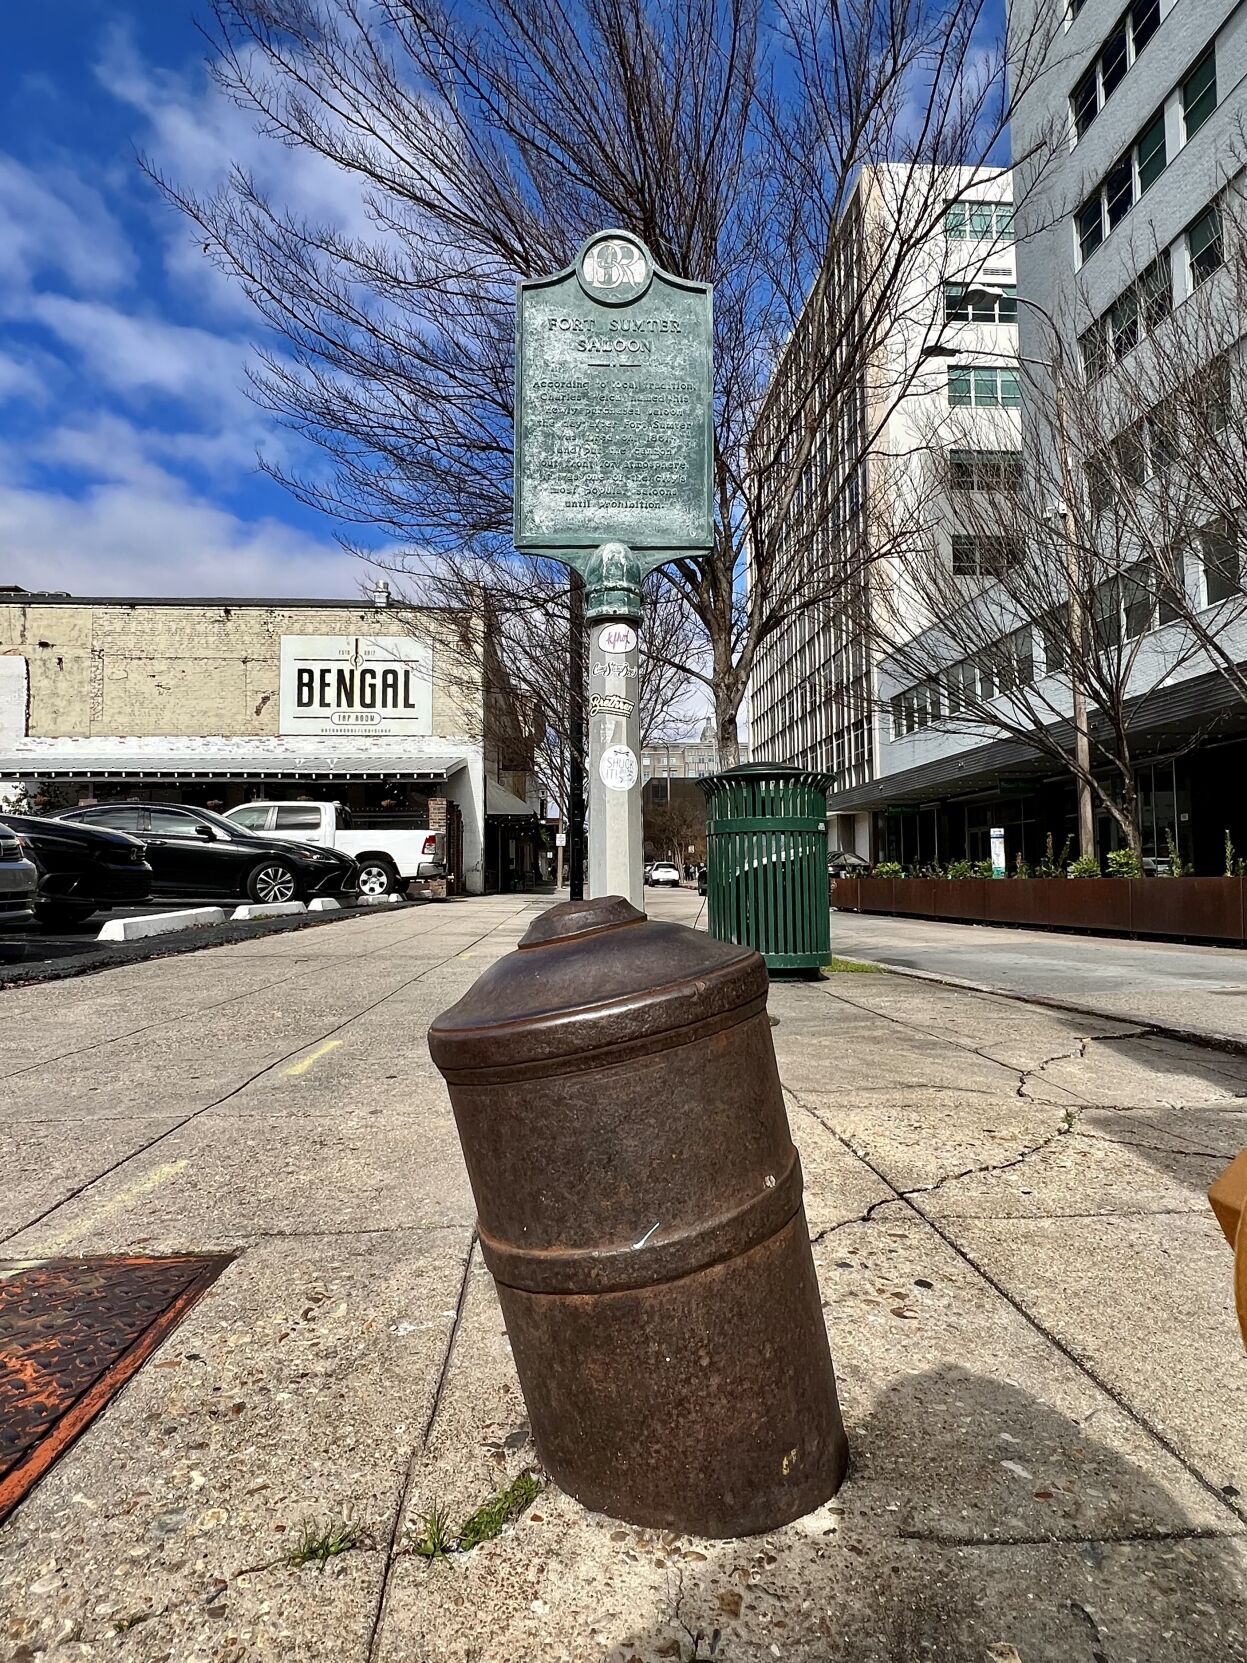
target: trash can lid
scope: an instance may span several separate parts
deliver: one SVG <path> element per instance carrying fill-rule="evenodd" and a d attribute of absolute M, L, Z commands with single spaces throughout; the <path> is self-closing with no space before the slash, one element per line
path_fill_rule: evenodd
<path fill-rule="evenodd" d="M 538 916 L 515 950 L 489 968 L 458 1002 L 435 1019 L 428 1034 L 432 1058 L 443 1073 L 488 1078 L 512 1077 L 517 1068 L 598 1066 L 603 1051 L 649 1049 L 663 1036 L 694 1027 L 722 1028 L 750 1013 L 742 1007 L 765 1004 L 767 978 L 764 960 L 751 948 L 719 941 L 683 925 L 650 919 L 620 895 L 559 904 Z"/>
<path fill-rule="evenodd" d="M 698 783 L 704 791 L 733 780 L 770 779 L 785 783 L 800 781 L 807 783 L 811 789 L 822 792 L 830 791 L 832 776 L 817 770 L 794 765 L 757 761 L 738 765 L 701 778 Z"/>

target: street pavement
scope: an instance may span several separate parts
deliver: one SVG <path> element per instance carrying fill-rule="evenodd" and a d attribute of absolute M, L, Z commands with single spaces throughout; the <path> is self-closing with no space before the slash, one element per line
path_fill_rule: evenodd
<path fill-rule="evenodd" d="M 113 1658 L 142 1663 L 534 1663 L 538 1660 L 947 1663 L 1154 1663 L 1247 1657 L 1247 1371 L 1233 1313 L 1229 1254 L 1203 1198 L 1206 1184 L 1247 1138 L 1247 1059 L 1102 1020 L 895 975 L 853 973 L 773 986 L 770 1009 L 853 1461 L 841 1494 L 810 1518 L 762 1537 L 719 1543 L 634 1528 L 586 1512 L 551 1486 L 493 1542 L 432 1562 L 414 1550 L 436 1511 L 454 1526 L 535 1461 L 497 1304 L 473 1237 L 473 1210 L 444 1089 L 424 1046 L 427 1023 L 519 938 L 545 899 L 501 897 L 414 908 L 0 993 L 0 1257 L 217 1251 L 232 1256 L 217 1282 L 0 1529 L 0 1630 L 13 1663 Z M 358 1528 L 323 1569 L 291 1551 L 344 1518 Z M 701 910 L 694 895 L 646 892 L 652 913 L 693 922 Z"/>
<path fill-rule="evenodd" d="M 985 926 L 832 911 L 833 950 L 840 956 L 921 971 L 1031 998 L 1057 1001 L 1124 1020 L 1247 1043 L 1247 950 Z"/>

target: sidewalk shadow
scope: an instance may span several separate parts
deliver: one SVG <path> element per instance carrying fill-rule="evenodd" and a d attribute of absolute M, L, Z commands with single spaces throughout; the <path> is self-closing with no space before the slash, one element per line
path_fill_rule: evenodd
<path fill-rule="evenodd" d="M 1092 1422 L 1114 1419 L 1127 1435 L 1134 1425 L 1106 1399 L 1080 1424 L 1022 1390 L 956 1365 L 915 1374 L 884 1392 L 862 1424 L 848 1428 L 855 1467 L 833 1506 L 763 1537 L 697 1544 L 706 1562 L 683 1563 L 669 1578 L 667 1602 L 644 1631 L 625 1635 L 604 1655 L 607 1663 L 875 1663 L 1239 1663 L 1247 1658 L 1246 1527 L 1229 1500 L 1205 1491 L 1150 1439 L 1158 1463 L 1184 1491 L 1186 1504 L 1138 1465 L 1088 1434 Z"/>

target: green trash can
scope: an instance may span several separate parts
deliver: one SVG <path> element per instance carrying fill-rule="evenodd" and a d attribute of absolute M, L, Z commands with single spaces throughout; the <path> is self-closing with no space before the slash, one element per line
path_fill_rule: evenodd
<path fill-rule="evenodd" d="M 830 910 L 828 902 L 826 797 L 831 777 L 799 768 L 761 762 L 742 765 L 700 781 L 707 798 L 707 896 L 710 933 L 718 939 L 753 946 L 764 956 L 769 972 L 817 972 L 830 961 Z"/>

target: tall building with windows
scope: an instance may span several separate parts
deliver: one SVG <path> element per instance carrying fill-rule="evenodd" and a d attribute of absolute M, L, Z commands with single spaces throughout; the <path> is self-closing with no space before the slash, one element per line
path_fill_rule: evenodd
<path fill-rule="evenodd" d="M 840 806 L 874 810 L 875 852 L 907 863 L 987 856 L 991 827 L 1005 829 L 1007 861 L 1037 859 L 1050 833 L 1058 846 L 1076 827 L 1073 778 L 1029 745 L 989 731 L 972 737 L 949 721 L 962 675 L 973 677 L 979 699 L 1005 699 L 1020 681 L 1051 692 L 1054 732 L 1069 729 L 1071 707 L 1062 630 L 1079 611 L 1139 668 L 1121 694 L 1132 725 L 1131 764 L 1145 862 L 1177 854 L 1199 873 L 1221 871 L 1226 837 L 1247 847 L 1247 701 L 1224 661 L 1247 671 L 1245 501 L 1201 516 L 1200 491 L 1208 462 L 1176 441 L 1162 387 L 1192 389 L 1208 428 L 1242 432 L 1247 133 L 1247 4 L 1234 0 L 1070 0 L 1037 74 L 1030 74 L 1012 123 L 1018 250 L 1016 310 L 1019 360 L 1025 367 L 1022 460 L 1030 478 L 1053 478 L 1054 428 L 1032 414 L 1073 396 L 1098 415 L 1096 437 L 1071 460 L 1087 521 L 1077 535 L 1092 539 L 1127 497 L 1138 504 L 1136 555 L 1119 540 L 1117 572 L 1085 598 L 1024 629 L 1006 631 L 988 652 L 915 681 L 886 657 L 879 665 L 880 736 L 874 781 L 841 794 Z M 1176 469 L 1186 471 L 1192 513 L 1176 537 L 1153 513 Z M 1009 9 L 1019 60 L 1050 0 L 1025 0 Z M 1111 755 L 1093 739 L 1110 721 L 1093 692 L 1088 698 L 1095 775 L 1112 781 Z M 1187 610 L 1175 614 L 1148 574 L 1155 561 L 1164 562 Z M 1101 854 L 1121 843 L 1121 830 L 1098 804 L 1096 841 Z M 1196 642 L 1216 636 L 1221 661 L 1209 650 L 1170 650 L 1180 627 Z M 952 397 L 977 399 L 975 372 L 966 363 Z M 1070 512 L 1058 490 L 1049 513 Z"/>
<path fill-rule="evenodd" d="M 938 233 L 909 255 L 906 276 L 888 309 L 892 320 L 857 373 L 847 377 L 832 365 L 837 392 L 818 409 L 819 433 L 802 484 L 779 529 L 803 569 L 791 587 L 795 595 L 810 594 L 762 647 L 750 687 L 750 730 L 754 757 L 817 769 L 831 776 L 829 836 L 833 845 L 872 858 L 878 841 L 871 814 L 889 724 L 881 719 L 878 668 L 865 624 L 879 584 L 890 583 L 888 546 L 906 512 L 905 499 L 929 489 L 919 477 L 934 449 L 947 459 L 952 493 L 1017 465 L 1016 283 L 1010 175 L 1001 169 L 928 169 L 920 182 L 908 168 L 866 169 L 846 207 L 823 276 L 778 365 L 759 426 L 762 447 L 790 445 L 791 408 L 805 386 L 807 337 L 852 338 L 839 320 L 870 302 L 869 280 L 902 215 L 946 197 Z M 955 571 L 976 574 L 995 554 L 947 514 L 932 532 Z M 950 342 L 969 351 L 958 359 Z M 812 315 L 819 304 L 831 317 Z"/>

